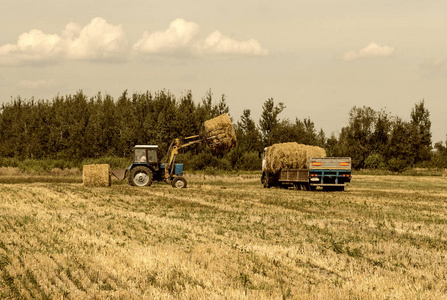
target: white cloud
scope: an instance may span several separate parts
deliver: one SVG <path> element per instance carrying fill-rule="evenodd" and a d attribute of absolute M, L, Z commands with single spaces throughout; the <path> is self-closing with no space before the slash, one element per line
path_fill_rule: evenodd
<path fill-rule="evenodd" d="M 64 51 L 61 48 L 61 38 L 55 34 L 46 34 L 39 30 L 31 30 L 30 32 L 24 33 L 19 36 L 17 44 L 13 45 L 8 43 L 0 48 L 0 64 L 7 65 L 12 65 L 19 64 L 22 62 L 37 62 L 51 58 L 57 57 Z"/>
<path fill-rule="evenodd" d="M 45 79 L 41 80 L 34 80 L 36 81 L 28 80 L 24 80 L 20 81 L 18 85 L 20 88 L 31 89 L 38 89 L 42 88 L 51 87 L 55 86 L 56 82 L 56 80 L 54 79 Z"/>
<path fill-rule="evenodd" d="M 16 44 L 7 44 L 0 47 L 0 64 L 5 65 L 15 65 L 46 62 L 52 62 L 67 59 L 114 59 L 120 57 L 127 49 L 127 42 L 125 34 L 121 27 L 108 24 L 107 21 L 101 18 L 93 18 L 89 24 L 82 28 L 79 24 L 69 23 L 61 35 L 55 34 L 48 34 L 35 29 L 20 35 Z"/>
<path fill-rule="evenodd" d="M 76 34 L 79 27 L 75 24 L 68 24 L 64 32 L 67 37 L 67 54 L 69 58 L 78 59 L 104 59 L 117 58 L 127 51 L 127 39 L 121 25 L 116 26 L 108 23 L 104 18 L 94 18 L 89 24 L 80 30 L 79 34 Z M 75 37 L 73 38 L 69 38 L 70 35 Z"/>
<path fill-rule="evenodd" d="M 199 51 L 209 54 L 232 54 L 255 55 L 268 55 L 268 51 L 262 48 L 260 44 L 257 40 L 251 39 L 247 41 L 238 41 L 234 40 L 229 37 L 224 35 L 218 31 L 215 31 L 207 37 L 201 45 Z"/>
<path fill-rule="evenodd" d="M 371 58 L 384 57 L 388 57 L 392 55 L 394 51 L 394 47 L 384 46 L 380 46 L 375 43 L 370 43 L 369 45 L 359 51 L 352 51 L 345 53 L 342 57 L 342 59 L 347 61 L 351 61 L 363 58 Z"/>
<path fill-rule="evenodd" d="M 434 59 L 428 60 L 420 64 L 420 66 L 422 70 L 425 77 L 434 77 L 432 78 L 440 77 L 445 78 L 447 75 L 447 58 L 445 57 L 439 57 Z"/>
<path fill-rule="evenodd" d="M 214 31 L 204 39 L 200 39 L 199 34 L 199 25 L 193 22 L 188 22 L 182 19 L 176 19 L 171 23 L 166 31 L 160 32 L 155 32 L 151 34 L 144 32 L 142 37 L 138 42 L 134 44 L 133 49 L 135 54 L 145 55 L 156 54 L 176 54 L 207 55 L 267 55 L 268 51 L 263 48 L 257 40 L 252 39 L 245 41 L 237 41 L 229 37 L 224 35 L 218 31 Z"/>
<path fill-rule="evenodd" d="M 192 45 L 199 32 L 199 26 L 193 22 L 188 22 L 182 19 L 177 19 L 172 21 L 167 30 L 163 32 L 155 32 L 151 34 L 144 32 L 142 38 L 134 44 L 133 48 L 136 53 L 142 54 L 165 53 L 170 53 L 186 51 L 190 51 Z"/>
<path fill-rule="evenodd" d="M 93 19 L 84 27 L 76 23 L 68 23 L 60 34 L 51 34 L 35 29 L 22 34 L 18 38 L 17 43 L 0 46 L 0 65 L 18 65 L 55 63 L 65 60 L 117 60 L 124 59 L 129 55 L 129 50 L 126 35 L 121 25 L 112 25 L 102 18 L 98 17 Z M 132 47 L 132 53 L 137 56 L 166 55 L 194 55 L 198 56 L 223 55 L 267 55 L 268 51 L 264 49 L 257 40 L 251 39 L 244 41 L 237 41 L 216 30 L 205 38 L 200 38 L 200 29 L 198 24 L 179 18 L 171 22 L 166 31 L 144 32 L 142 36 Z"/>

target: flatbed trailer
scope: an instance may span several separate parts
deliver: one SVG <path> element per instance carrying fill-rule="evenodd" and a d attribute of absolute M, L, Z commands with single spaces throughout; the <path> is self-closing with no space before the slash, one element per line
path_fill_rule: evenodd
<path fill-rule="evenodd" d="M 298 190 L 315 190 L 318 188 L 325 190 L 344 191 L 346 184 L 351 181 L 351 157 L 324 157 L 322 158 L 309 158 L 309 169 L 282 169 L 276 173 L 264 172 L 261 178 L 261 182 L 263 183 L 265 188 L 276 187 L 288 188 L 291 187 Z"/>

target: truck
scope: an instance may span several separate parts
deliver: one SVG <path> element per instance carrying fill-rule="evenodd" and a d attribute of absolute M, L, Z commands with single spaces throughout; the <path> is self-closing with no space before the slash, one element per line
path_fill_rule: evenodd
<path fill-rule="evenodd" d="M 266 162 L 265 151 L 267 147 L 264 151 L 262 166 L 262 171 L 261 182 L 265 188 L 275 187 L 286 188 L 292 188 L 299 190 L 313 191 L 319 189 L 326 191 L 344 191 L 346 184 L 351 181 L 351 157 L 310 157 L 308 163 L 308 167 L 302 168 L 282 168 L 275 172 L 268 171 L 266 167 Z"/>

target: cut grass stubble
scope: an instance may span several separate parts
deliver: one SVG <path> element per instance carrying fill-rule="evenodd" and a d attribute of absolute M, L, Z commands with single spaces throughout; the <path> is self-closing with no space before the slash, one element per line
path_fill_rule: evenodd
<path fill-rule="evenodd" d="M 125 185 L 114 185 L 110 188 L 87 188 L 78 183 L 64 183 L 0 184 L 0 298 L 92 297 L 151 298 L 257 298 L 261 299 L 282 298 L 359 298 L 363 299 L 392 298 L 441 299 L 446 293 L 446 262 L 447 196 L 444 191 L 445 178 L 404 177 L 378 176 L 357 176 L 344 193 L 310 192 L 262 188 L 256 176 L 215 177 L 198 175 L 190 177 L 188 190 L 177 190 L 160 183 L 148 188 L 136 188 Z"/>

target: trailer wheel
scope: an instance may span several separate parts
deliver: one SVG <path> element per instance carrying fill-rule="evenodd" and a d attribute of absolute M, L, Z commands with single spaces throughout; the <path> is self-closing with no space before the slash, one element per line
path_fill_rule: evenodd
<path fill-rule="evenodd" d="M 148 168 L 143 166 L 139 166 L 134 168 L 133 168 L 130 173 L 129 180 L 129 184 L 133 186 L 139 186 L 141 187 L 146 186 L 150 186 L 152 183 L 153 176 L 152 171 Z"/>
<path fill-rule="evenodd" d="M 187 182 L 185 178 L 180 176 L 174 178 L 171 184 L 173 188 L 186 188 L 187 186 Z"/>
<path fill-rule="evenodd" d="M 270 188 L 269 183 L 269 179 L 267 176 L 264 181 L 264 188 Z"/>
<path fill-rule="evenodd" d="M 269 175 L 267 171 L 264 175 L 263 173 L 263 177 L 264 179 L 263 184 L 264 188 L 270 188 L 269 183 Z"/>

